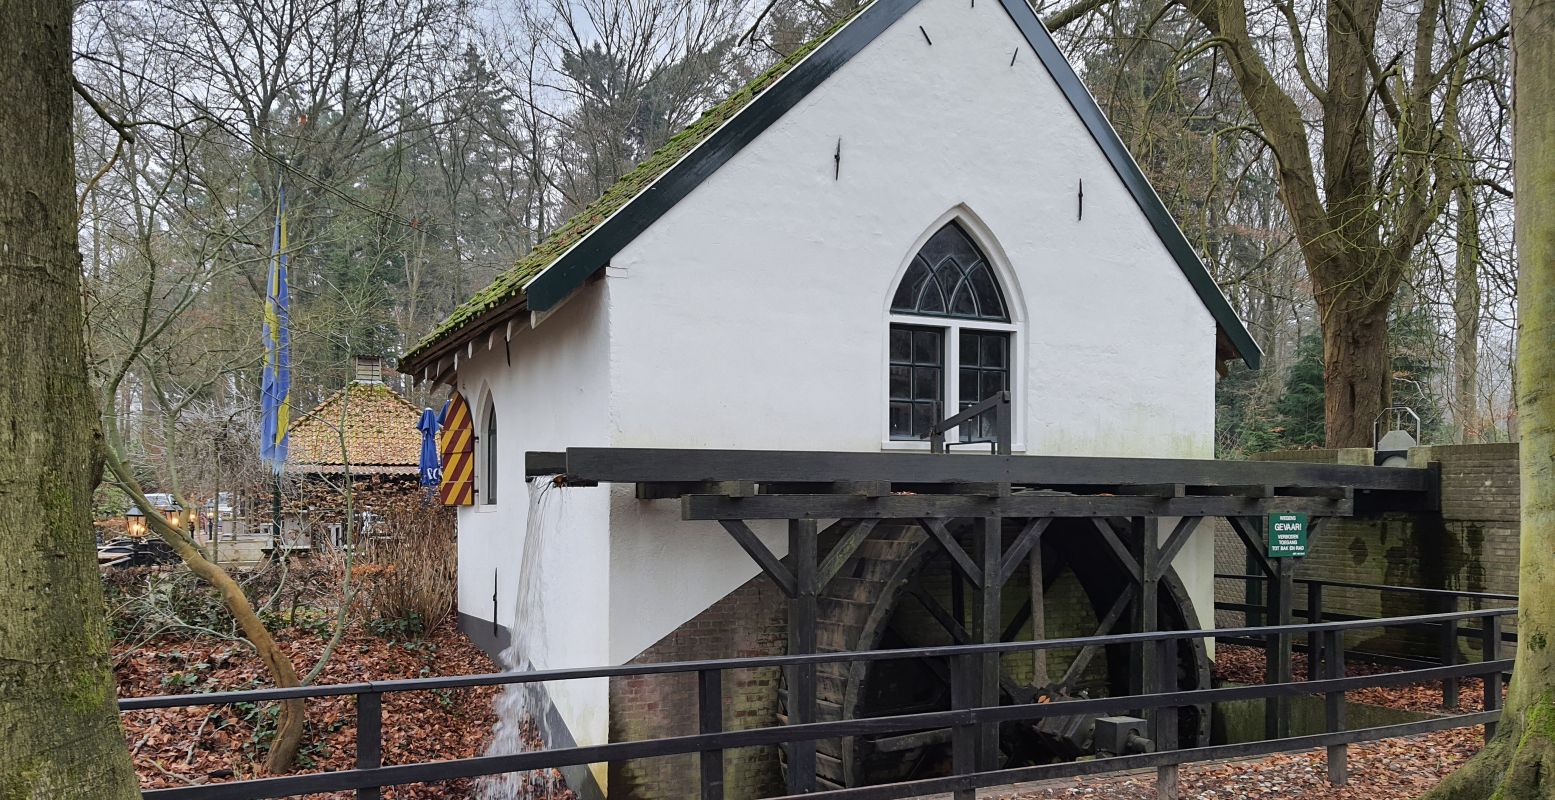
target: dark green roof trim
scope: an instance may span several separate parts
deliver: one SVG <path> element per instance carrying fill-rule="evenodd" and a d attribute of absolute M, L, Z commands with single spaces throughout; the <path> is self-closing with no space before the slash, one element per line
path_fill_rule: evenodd
<path fill-rule="evenodd" d="M 920 0 L 876 0 L 829 38 L 740 111 L 734 119 L 716 131 L 633 200 L 524 287 L 531 309 L 543 311 L 554 306 L 747 145 L 915 5 Z"/>
<path fill-rule="evenodd" d="M 999 0 L 1100 148 L 1219 327 L 1249 368 L 1258 369 L 1261 363 L 1262 351 L 1209 272 L 1096 102 L 1026 0 Z"/>

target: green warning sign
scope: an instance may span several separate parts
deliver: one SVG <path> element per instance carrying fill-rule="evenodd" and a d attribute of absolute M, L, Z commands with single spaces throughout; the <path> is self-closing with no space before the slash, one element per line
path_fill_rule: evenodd
<path fill-rule="evenodd" d="M 1267 519 L 1267 555 L 1272 558 L 1281 557 L 1303 557 L 1307 554 L 1309 519 L 1306 513 L 1270 513 Z"/>

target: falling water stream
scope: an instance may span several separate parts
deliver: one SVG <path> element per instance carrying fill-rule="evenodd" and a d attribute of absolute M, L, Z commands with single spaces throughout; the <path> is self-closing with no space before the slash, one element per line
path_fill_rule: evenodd
<path fill-rule="evenodd" d="M 510 621 L 511 642 L 501 657 L 506 671 L 531 670 L 544 660 L 540 564 L 547 533 L 557 522 L 548 511 L 559 513 L 563 508 L 548 508 L 566 493 L 553 491 L 554 477 L 544 476 L 529 480 L 529 506 L 512 617 Z M 548 738 L 546 728 L 547 699 L 542 684 L 509 684 L 494 703 L 497 719 L 486 755 L 509 755 L 542 748 Z M 476 794 L 479 800 L 522 800 L 552 797 L 558 790 L 558 772 L 549 769 L 492 776 L 478 783 Z"/>

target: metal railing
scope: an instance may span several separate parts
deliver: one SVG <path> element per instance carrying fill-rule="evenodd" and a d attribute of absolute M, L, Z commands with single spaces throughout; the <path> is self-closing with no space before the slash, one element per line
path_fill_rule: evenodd
<path fill-rule="evenodd" d="M 1501 677 L 1512 661 L 1496 659 L 1501 620 L 1516 609 L 1483 610 L 1287 626 L 1120 634 L 1020 642 L 579 668 L 121 699 L 121 712 L 342 696 L 355 696 L 357 720 L 356 769 L 144 791 L 142 796 L 156 800 L 245 800 L 286 797 L 315 792 L 354 790 L 358 800 L 376 800 L 380 787 L 684 754 L 701 754 L 695 779 L 703 799 L 723 798 L 723 751 L 736 748 L 782 745 L 839 737 L 950 728 L 952 732 L 952 776 L 903 783 L 819 792 L 805 796 L 845 798 L 897 798 L 1047 779 L 1152 767 L 1171 769 L 1181 763 L 1328 747 L 1331 781 L 1345 781 L 1344 748 L 1351 743 L 1483 724 L 1489 737 L 1499 716 Z M 382 764 L 383 696 L 390 693 L 618 677 L 696 673 L 698 734 L 391 766 Z M 1177 642 L 1228 635 L 1265 638 L 1312 635 L 1324 638 L 1323 674 L 1314 680 L 1074 700 L 1057 703 L 971 707 L 970 699 L 984 665 L 1003 654 L 1102 645 L 1127 645 L 1153 649 L 1152 664 L 1175 678 Z M 776 667 L 790 670 L 827 663 L 872 662 L 943 657 L 950 665 L 952 709 L 938 711 L 727 731 L 722 729 L 724 671 Z M 1149 711 L 1158 752 L 1008 769 L 987 768 L 974 746 L 981 729 L 994 732 L 1001 722 Z M 1326 731 L 1321 734 L 1245 743 L 1174 749 L 1177 709 L 1222 701 L 1281 698 L 1316 694 L 1325 697 Z M 1344 634 L 1351 631 L 1435 623 L 1453 625 L 1479 619 L 1484 661 L 1362 676 L 1345 675 Z M 1474 676 L 1484 677 L 1484 711 L 1357 730 L 1345 729 L 1345 692 L 1357 689 Z"/>
<path fill-rule="evenodd" d="M 1292 610 L 1293 615 L 1303 617 L 1308 623 L 1361 619 L 1354 615 L 1335 613 L 1326 605 L 1328 596 L 1324 589 L 1344 589 L 1377 592 L 1382 595 L 1401 594 L 1425 598 L 1437 605 L 1436 611 L 1445 614 L 1459 611 L 1464 601 L 1471 601 L 1483 609 L 1483 603 L 1516 603 L 1518 595 L 1353 582 L 1297 579 L 1293 583 L 1307 588 L 1305 607 Z M 1458 659 L 1460 639 L 1481 639 L 1483 633 L 1477 628 L 1465 628 L 1453 620 L 1422 620 L 1414 624 L 1397 626 L 1419 628 L 1435 632 L 1437 641 L 1436 664 L 1453 665 Z M 1216 602 L 1215 609 L 1247 614 L 1249 623 L 1255 624 L 1264 607 L 1254 603 Z M 1308 636 L 1305 645 L 1308 658 L 1308 679 L 1314 679 L 1323 644 L 1317 636 Z M 1262 575 L 1215 573 L 1215 579 L 1240 581 L 1261 590 L 1270 579 Z M 1443 680 L 1442 709 L 1456 708 L 1458 694 L 1457 678 Z M 1417 664 L 1422 662 L 1374 653 L 1352 654 L 1360 660 L 1399 665 Z M 1497 634 L 1499 642 L 1516 644 L 1516 632 L 1501 630 Z M 1219 637 L 1223 641 L 1231 641 L 1235 637 Z M 1257 642 L 1240 641 L 1234 643 L 1253 644 Z"/>
<path fill-rule="evenodd" d="M 988 444 L 995 455 L 1012 455 L 1013 425 L 1009 391 L 1005 389 L 967 408 L 955 415 L 932 425 L 925 435 L 929 440 L 932 453 L 945 453 L 949 445 Z M 947 443 L 946 434 L 962 425 L 991 414 L 993 418 L 991 438 L 963 438 L 959 441 Z"/>

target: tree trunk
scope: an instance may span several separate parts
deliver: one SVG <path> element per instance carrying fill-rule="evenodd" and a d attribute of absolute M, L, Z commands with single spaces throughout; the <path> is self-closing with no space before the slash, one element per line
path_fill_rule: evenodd
<path fill-rule="evenodd" d="M 138 784 L 118 718 L 104 603 L 92 540 L 90 512 L 99 463 L 95 457 L 96 415 L 86 375 L 71 124 L 73 109 L 70 56 L 72 5 L 54 0 L 0 0 L 0 245 L 0 362 L 7 366 L 0 388 L 0 552 L 5 555 L 0 581 L 0 797 L 24 800 L 139 798 Z"/>
<path fill-rule="evenodd" d="M 1518 631 L 1516 668 L 1497 735 L 1486 748 L 1429 794 L 1427 798 L 1519 800 L 1555 796 L 1555 646 L 1555 472 L 1555 332 L 1555 47 L 1555 4 L 1545 0 L 1512 0 L 1514 91 L 1513 139 L 1514 147 L 1515 238 L 1519 265 L 1518 399 L 1521 418 L 1521 522 Z"/>
<path fill-rule="evenodd" d="M 1388 302 L 1353 303 L 1344 299 L 1325 305 L 1322 299 L 1325 293 L 1318 291 L 1319 302 L 1324 312 L 1321 318 L 1324 356 L 1326 447 L 1369 447 L 1373 445 L 1373 422 L 1389 402 L 1391 378 L 1387 340 Z"/>
<path fill-rule="evenodd" d="M 1479 416 L 1477 374 L 1479 361 L 1478 340 L 1480 329 L 1480 308 L 1482 300 L 1479 279 L 1480 246 L 1479 221 L 1472 191 L 1466 186 L 1457 191 L 1457 233 L 1454 278 L 1454 409 L 1461 444 L 1480 441 L 1483 434 Z"/>

